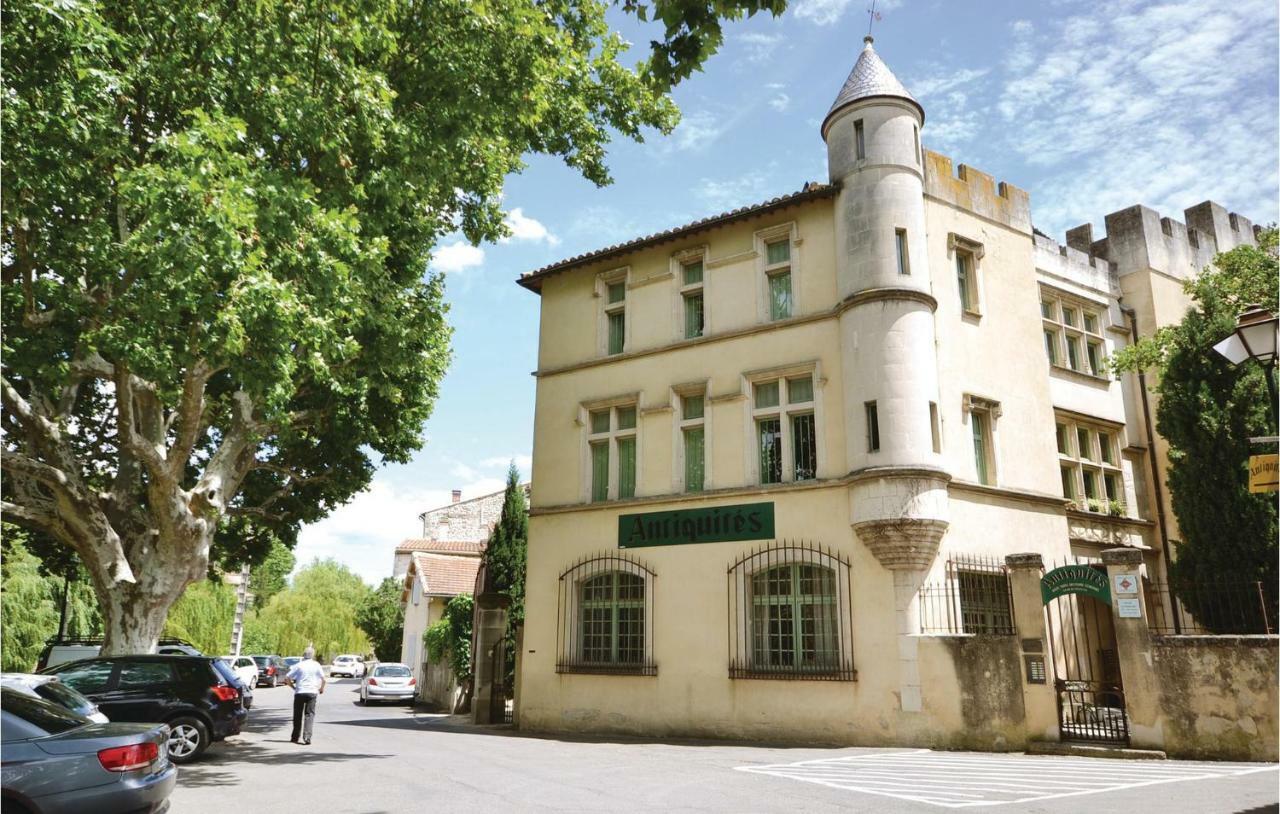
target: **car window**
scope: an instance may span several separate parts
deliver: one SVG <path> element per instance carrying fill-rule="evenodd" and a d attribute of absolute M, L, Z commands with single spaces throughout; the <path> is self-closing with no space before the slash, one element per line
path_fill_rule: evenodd
<path fill-rule="evenodd" d="M 380 666 L 374 668 L 373 675 L 379 677 L 383 676 L 390 677 L 407 677 L 411 675 L 410 669 L 403 666 Z"/>
<path fill-rule="evenodd" d="M 91 722 L 83 716 L 39 698 L 0 689 L 0 709 L 37 728 L 48 734 L 56 734 L 80 727 Z M 23 733 L 24 738 L 32 735 Z"/>
<path fill-rule="evenodd" d="M 79 693 L 58 681 L 49 681 L 35 687 L 36 692 L 44 699 L 63 707 L 84 715 L 93 711 L 93 704 Z"/>
<path fill-rule="evenodd" d="M 185 684 L 202 683 L 206 685 L 215 680 L 210 670 L 220 675 L 233 672 L 223 662 L 216 660 L 205 661 L 200 659 L 182 659 L 174 661 L 174 667 L 181 683 Z"/>
<path fill-rule="evenodd" d="M 104 691 L 107 687 L 116 662 L 109 661 L 94 661 L 74 665 L 57 672 L 59 679 L 77 691 L 86 695 Z"/>
<path fill-rule="evenodd" d="M 240 680 L 231 667 L 221 662 L 217 662 L 212 665 L 214 670 L 224 682 L 234 685 L 239 684 Z M 196 664 L 200 664 L 200 662 L 193 662 Z"/>
<path fill-rule="evenodd" d="M 249 658 L 241 658 L 236 662 L 236 666 L 240 668 L 249 667 L 256 667 L 254 660 Z"/>
<path fill-rule="evenodd" d="M 172 683 L 173 679 L 173 672 L 168 662 L 163 662 L 141 661 L 143 662 L 126 662 L 122 665 L 117 687 L 122 690 L 139 688 Z"/>
<path fill-rule="evenodd" d="M 255 656 L 251 659 L 259 666 L 267 666 L 269 659 L 265 656 Z"/>

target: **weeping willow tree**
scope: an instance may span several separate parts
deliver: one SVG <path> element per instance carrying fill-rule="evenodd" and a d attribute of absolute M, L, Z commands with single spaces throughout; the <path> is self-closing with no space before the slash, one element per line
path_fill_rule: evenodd
<path fill-rule="evenodd" d="M 273 596 L 247 627 L 246 638 L 254 645 L 282 655 L 299 655 L 307 645 L 315 646 L 318 656 L 327 659 L 342 653 L 363 655 L 372 653 L 372 646 L 368 637 L 356 622 L 357 611 L 372 590 L 354 572 L 333 560 L 316 560 L 295 575 L 290 586 Z M 250 652 L 246 645 L 242 652 Z"/>
<path fill-rule="evenodd" d="M 235 611 L 236 598 L 234 586 L 212 580 L 204 580 L 189 586 L 170 610 L 164 629 L 164 635 L 184 639 L 206 654 L 215 655 L 227 652 L 229 646 Z"/>
<path fill-rule="evenodd" d="M 91 588 L 84 582 L 49 573 L 42 566 L 42 560 L 27 548 L 27 535 L 21 530 L 8 526 L 3 529 L 2 572 L 2 588 L 0 592 L 0 670 L 27 672 L 33 668 L 46 641 L 58 632 L 63 594 L 67 590 L 67 632 L 71 635 L 92 635 L 101 632 L 101 620 Z"/>

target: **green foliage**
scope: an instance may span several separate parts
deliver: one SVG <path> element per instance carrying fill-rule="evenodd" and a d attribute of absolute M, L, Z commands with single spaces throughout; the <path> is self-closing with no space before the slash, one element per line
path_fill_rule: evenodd
<path fill-rule="evenodd" d="M 81 579 L 65 581 L 61 564 L 57 573 L 47 573 L 41 558 L 31 551 L 33 536 L 21 529 L 5 524 L 0 532 L 0 596 L 2 600 L 0 611 L 0 671 L 29 671 L 34 667 L 45 642 L 57 634 L 64 590 L 68 589 L 67 635 L 101 635 L 101 619 L 91 587 Z"/>
<path fill-rule="evenodd" d="M 1157 340 L 1120 360 L 1121 370 L 1150 365 L 1159 367 L 1157 429 L 1170 445 L 1168 479 L 1172 505 L 1183 539 L 1178 543 L 1170 577 L 1176 583 L 1264 582 L 1269 587 L 1277 583 L 1277 509 L 1274 495 L 1248 493 L 1247 460 L 1252 451 L 1249 437 L 1275 434 L 1263 369 L 1251 361 L 1234 368 L 1211 349 L 1234 330 L 1238 315 L 1251 303 L 1277 310 L 1277 284 L 1280 274 L 1276 252 L 1276 229 L 1263 231 L 1260 247 L 1238 247 L 1215 257 L 1214 266 L 1186 286 L 1195 303 L 1180 324 L 1163 329 Z M 1184 596 L 1196 619 L 1213 630 L 1239 620 L 1218 618 L 1220 611 L 1236 612 L 1215 591 L 1202 590 Z"/>
<path fill-rule="evenodd" d="M 606 24 L 604 2 L 341 0 L 311 5 L 273 0 L 216 9 L 190 0 L 142 0 L 122 6 L 75 0 L 5 3 L 0 230 L 4 490 L 11 518 L 76 550 L 92 573 L 104 611 L 151 627 L 184 588 L 207 571 L 207 525 L 217 529 L 212 561 L 226 568 L 253 563 L 368 485 L 376 461 L 405 462 L 418 447 L 450 357 L 442 277 L 423 273 L 440 238 L 456 231 L 475 243 L 507 234 L 500 205 L 504 182 L 532 154 L 555 155 L 596 185 L 610 182 L 605 150 L 616 134 L 641 141 L 646 127 L 669 133 L 679 116 L 665 90 L 702 64 L 721 42 L 720 19 L 783 9 L 781 0 L 623 1 L 623 9 L 664 24 L 647 66 L 624 66 L 628 44 Z M 50 430 L 66 421 L 79 427 L 72 435 Z"/>
<path fill-rule="evenodd" d="M 492 532 L 483 558 L 489 585 L 512 600 L 509 612 L 509 619 L 516 621 L 523 619 L 523 606 L 527 555 L 528 511 L 524 489 L 520 483 L 519 471 L 512 462 L 509 468 L 502 510 L 499 519 Z"/>
<path fill-rule="evenodd" d="M 473 615 L 473 601 L 471 595 L 463 594 L 454 597 L 446 604 L 443 617 L 428 628 L 424 635 L 424 645 L 431 663 L 447 659 L 458 683 L 464 686 L 472 680 L 471 648 Z"/>
<path fill-rule="evenodd" d="M 236 597 L 234 586 L 215 580 L 206 579 L 188 586 L 183 595 L 170 609 L 164 628 L 164 635 L 184 639 L 206 654 L 215 655 L 229 652 L 229 648 L 235 613 Z"/>
<path fill-rule="evenodd" d="M 254 606 L 260 609 L 275 595 L 288 585 L 288 576 L 295 567 L 296 559 L 293 552 L 277 540 L 272 545 L 262 563 L 251 569 L 250 590 L 254 597 Z"/>
<path fill-rule="evenodd" d="M 399 661 L 401 653 L 404 614 L 401 605 L 402 581 L 388 577 L 378 587 L 367 595 L 356 611 L 356 623 L 367 636 L 378 659 L 384 661 Z"/>
<path fill-rule="evenodd" d="M 342 652 L 363 655 L 371 653 L 370 640 L 356 622 L 356 612 L 371 590 L 355 573 L 333 560 L 316 560 L 296 573 L 290 586 L 273 597 L 262 610 L 257 612 L 247 627 L 246 638 L 252 630 L 254 643 L 271 644 L 269 651 L 284 655 L 299 655 L 307 645 L 314 645 L 319 659 L 328 660 Z M 249 649 L 242 644 L 242 652 L 261 652 Z"/>

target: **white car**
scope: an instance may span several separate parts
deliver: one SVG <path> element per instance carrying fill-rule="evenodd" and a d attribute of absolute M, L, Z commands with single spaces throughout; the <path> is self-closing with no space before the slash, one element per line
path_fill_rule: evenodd
<path fill-rule="evenodd" d="M 378 663 L 361 683 L 359 699 L 361 704 L 367 704 L 372 701 L 413 701 L 417 688 L 411 669 L 406 665 L 398 663 Z"/>
<path fill-rule="evenodd" d="M 365 667 L 361 658 L 357 656 L 348 654 L 336 656 L 330 668 L 330 677 L 342 676 L 356 678 L 363 677 L 365 673 Z"/>
<path fill-rule="evenodd" d="M 96 723 L 109 723 L 109 719 L 102 713 L 94 703 L 74 689 L 60 681 L 57 676 L 16 673 L 2 673 L 0 677 L 0 685 L 7 690 L 19 692 L 45 700 L 65 709 L 78 713 Z"/>
<path fill-rule="evenodd" d="M 229 656 L 221 656 L 221 660 L 228 664 L 243 684 L 251 689 L 256 687 L 259 674 L 259 669 L 254 659 L 248 656 Z"/>

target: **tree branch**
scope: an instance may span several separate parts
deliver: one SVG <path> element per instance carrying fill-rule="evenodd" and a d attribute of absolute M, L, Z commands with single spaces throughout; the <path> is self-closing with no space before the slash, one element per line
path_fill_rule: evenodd
<path fill-rule="evenodd" d="M 215 371 L 201 359 L 191 366 L 184 377 L 183 390 L 179 405 L 170 417 L 170 423 L 176 422 L 177 436 L 167 455 L 167 465 L 172 476 L 176 479 L 180 478 L 200 436 L 206 428 L 204 420 L 204 393 L 206 384 Z"/>
<path fill-rule="evenodd" d="M 129 450 L 145 468 L 150 476 L 161 483 L 172 483 L 165 461 L 156 445 L 150 443 L 140 435 L 137 429 L 135 414 L 135 385 L 143 383 L 138 378 L 131 375 L 125 365 L 121 364 L 115 367 L 116 400 L 118 417 L 117 428 L 121 445 Z"/>

